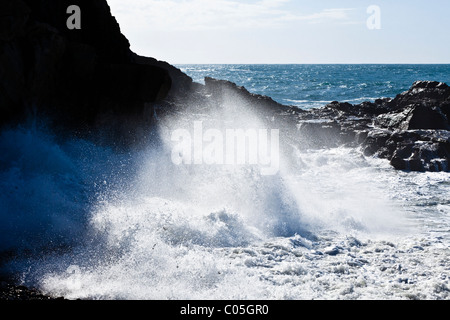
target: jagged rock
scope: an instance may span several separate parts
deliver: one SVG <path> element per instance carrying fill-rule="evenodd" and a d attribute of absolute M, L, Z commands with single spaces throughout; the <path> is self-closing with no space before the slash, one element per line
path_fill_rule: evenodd
<path fill-rule="evenodd" d="M 301 121 L 306 119 L 316 125 L 302 126 L 301 134 L 310 136 L 312 141 L 318 136 L 316 147 L 323 147 L 323 136 L 328 136 L 330 133 L 328 129 L 318 124 L 318 120 L 323 121 L 335 121 L 340 129 L 330 134 L 348 139 L 333 140 L 341 144 L 351 144 L 352 139 L 355 145 L 361 145 L 365 156 L 376 156 L 390 160 L 393 167 L 400 170 L 417 171 L 449 171 L 450 147 L 448 114 L 450 107 L 450 88 L 444 83 L 425 81 L 419 81 L 414 83 L 410 90 L 404 92 L 393 99 L 388 98 L 378 99 L 374 102 L 364 102 L 358 105 L 354 105 L 335 101 L 319 109 L 315 109 L 300 115 Z"/>
<path fill-rule="evenodd" d="M 450 158 L 450 141 L 448 137 L 449 127 L 448 118 L 445 112 L 449 102 L 449 87 L 445 84 L 436 82 L 422 81 L 415 82 L 411 89 L 399 95 L 395 99 L 387 98 L 378 99 L 373 102 L 364 102 L 358 105 L 335 101 L 321 108 L 304 111 L 295 111 L 295 107 L 283 106 L 266 97 L 252 94 L 244 88 L 228 81 L 205 78 L 206 90 L 210 100 L 219 105 L 225 100 L 230 98 L 238 105 L 247 105 L 259 111 L 263 110 L 270 111 L 267 115 L 285 114 L 285 118 L 277 118 L 281 120 L 291 119 L 277 124 L 281 127 L 286 128 L 290 126 L 293 119 L 297 119 L 297 125 L 296 138 L 292 139 L 299 149 L 313 148 L 334 147 L 342 145 L 355 146 L 361 145 L 365 156 L 376 156 L 390 160 L 394 168 L 401 170 L 418 171 L 449 171 L 448 162 Z"/>
<path fill-rule="evenodd" d="M 355 146 L 361 145 L 365 155 L 375 155 L 390 160 L 395 168 L 406 170 L 448 170 L 449 148 L 448 136 L 450 113 L 450 87 L 442 82 L 418 81 L 407 91 L 392 99 L 382 98 L 357 105 L 335 101 L 321 108 L 306 111 L 280 104 L 269 97 L 251 93 L 245 88 L 228 81 L 205 78 L 205 85 L 193 83 L 192 79 L 170 64 L 137 55 L 131 51 L 129 42 L 123 35 L 105 0 L 0 0 L 0 125 L 22 120 L 30 114 L 48 116 L 56 125 L 71 133 L 100 131 L 102 136 L 110 134 L 114 142 L 126 145 L 137 140 L 149 130 L 157 110 L 159 116 L 191 111 L 193 107 L 198 111 L 222 107 L 230 102 L 236 108 L 236 118 L 243 109 L 254 111 L 271 126 L 288 131 L 289 142 L 309 148 L 335 147 L 340 145 Z M 82 30 L 69 30 L 66 25 L 68 5 L 78 5 L 82 11 Z"/>
<path fill-rule="evenodd" d="M 334 121 L 330 122 L 318 122 L 304 121 L 299 126 L 299 136 L 302 140 L 302 143 L 309 147 L 314 146 L 322 148 L 323 147 L 329 148 L 330 147 L 336 147 L 341 144 L 340 135 L 341 131 L 341 127 L 338 123 Z"/>
<path fill-rule="evenodd" d="M 56 298 L 45 295 L 37 289 L 30 288 L 23 286 L 9 284 L 8 282 L 2 281 L 0 283 L 0 301 L 37 301 L 60 300 L 66 300 L 61 297 Z"/>
<path fill-rule="evenodd" d="M 173 97 L 173 96 L 182 95 L 188 92 L 191 93 L 192 91 L 199 90 L 201 84 L 194 83 L 191 77 L 190 77 L 177 68 L 164 61 L 159 61 L 153 58 L 140 56 L 136 54 L 133 59 L 137 63 L 143 65 L 148 65 L 160 68 L 167 71 L 171 79 L 171 83 L 170 92 L 167 94 Z"/>
<path fill-rule="evenodd" d="M 446 130 L 450 128 L 447 117 L 438 106 L 428 106 L 421 104 L 414 104 L 400 110 L 381 115 L 375 120 L 377 125 L 391 129 L 409 130 L 424 129 L 434 129 L 438 130 L 441 129 Z"/>
<path fill-rule="evenodd" d="M 416 130 L 412 131 L 401 131 L 395 132 L 390 139 L 396 144 L 396 149 L 391 158 L 391 163 L 397 170 L 424 171 L 449 171 L 448 162 L 450 158 L 450 132 L 445 130 Z"/>
<path fill-rule="evenodd" d="M 448 150 L 448 145 L 440 143 L 422 142 L 419 143 L 403 145 L 396 150 L 391 160 L 393 167 L 399 170 L 420 171 L 448 171 L 448 159 L 449 155 Z"/>
<path fill-rule="evenodd" d="M 148 120 L 145 116 L 155 103 L 165 98 L 170 91 L 173 83 L 170 73 L 175 74 L 176 68 L 158 65 L 157 61 L 147 61 L 140 59 L 131 51 L 129 42 L 123 35 L 105 0 L 1 0 L 0 33 L 0 124 L 22 121 L 29 115 L 42 115 L 49 118 L 57 126 L 66 129 L 89 132 L 106 128 L 111 131 L 117 130 L 117 135 L 129 135 L 132 141 L 137 134 L 137 128 Z M 70 30 L 66 27 L 67 7 L 76 4 L 82 9 L 82 30 Z"/>
<path fill-rule="evenodd" d="M 205 87 L 206 91 L 213 96 L 216 101 L 223 103 L 230 99 L 234 103 L 243 103 L 262 112 L 271 111 L 278 113 L 286 110 L 288 107 L 275 101 L 271 97 L 251 93 L 244 87 L 238 86 L 234 83 L 229 81 L 216 79 L 209 77 L 205 77 Z"/>
<path fill-rule="evenodd" d="M 389 104 L 392 99 L 388 98 L 384 98 L 380 99 L 376 99 L 375 102 L 364 102 L 358 105 L 353 105 L 347 102 L 340 102 L 336 101 L 332 102 L 324 107 L 324 109 L 332 110 L 338 113 L 334 113 L 335 117 L 341 116 L 342 117 L 356 116 L 357 117 L 370 118 L 376 115 L 379 115 L 390 111 L 388 104 Z"/>
<path fill-rule="evenodd" d="M 393 133 L 387 130 L 374 130 L 370 132 L 369 132 L 366 138 L 363 143 L 364 147 L 364 153 L 366 156 L 370 156 L 374 155 L 387 145 L 387 142 L 390 138 L 392 134 Z"/>
<path fill-rule="evenodd" d="M 393 100 L 388 103 L 389 107 L 392 111 L 401 109 L 414 104 L 419 104 L 429 106 L 436 106 L 444 102 L 449 102 L 450 96 L 450 87 L 446 84 L 433 81 L 416 81 L 409 90 L 398 95 Z"/>
<path fill-rule="evenodd" d="M 353 107 L 353 105 L 347 102 L 342 102 L 334 101 L 324 107 L 326 108 L 333 109 L 344 113 L 347 114 L 353 114 L 356 110 L 357 109 Z"/>
<path fill-rule="evenodd" d="M 119 24 L 112 15 L 110 8 L 106 0 L 18 0 L 24 2 L 31 10 L 30 20 L 46 24 L 50 26 L 56 30 L 69 42 L 83 43 L 94 48 L 104 63 L 128 63 L 132 62 L 133 54 L 130 49 L 130 44 L 127 38 L 121 33 Z M 67 27 L 67 8 L 72 5 L 76 5 L 80 7 L 81 13 L 81 30 L 69 30 Z"/>

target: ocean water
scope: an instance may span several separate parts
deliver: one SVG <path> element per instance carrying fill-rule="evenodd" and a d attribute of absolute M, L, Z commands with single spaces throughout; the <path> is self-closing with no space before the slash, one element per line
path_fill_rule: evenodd
<path fill-rule="evenodd" d="M 172 141 L 168 129 L 183 126 L 179 119 L 166 119 L 160 123 L 160 143 L 149 142 L 148 146 L 136 151 L 120 152 L 77 138 L 63 140 L 53 134 L 39 118 L 15 128 L 4 129 L 0 134 L 0 252 L 19 251 L 25 255 L 2 264 L 1 272 L 14 274 L 20 283 L 39 288 L 48 294 L 73 299 L 265 299 L 450 299 L 450 173 L 407 173 L 393 170 L 387 161 L 362 155 L 359 149 L 339 148 L 282 153 L 279 157 L 293 165 L 285 166 L 283 160 L 276 175 L 264 176 L 253 166 L 176 165 L 171 161 Z M 405 90 L 416 80 L 427 78 L 445 82 L 449 66 L 387 66 L 378 73 L 370 66 L 184 66 L 185 71 L 198 81 L 205 76 L 234 80 L 254 92 L 272 96 L 280 101 L 299 101 L 299 107 L 311 107 L 320 101 L 347 100 L 392 96 Z M 235 116 L 232 99 L 220 115 L 206 114 L 232 123 Z M 303 91 L 295 87 L 303 68 L 310 70 Z M 242 111 L 250 126 L 260 126 L 257 116 Z M 190 123 L 206 115 L 182 114 L 183 123 Z"/>
<path fill-rule="evenodd" d="M 406 65 L 390 64 L 388 65 L 176 65 L 196 81 L 203 84 L 205 76 L 228 80 L 245 87 L 251 92 L 270 96 L 279 103 L 296 106 L 303 108 L 321 107 L 333 101 L 347 102 L 355 104 L 384 97 L 394 97 L 398 94 L 409 89 L 416 80 L 429 80 L 450 83 L 450 65 Z"/>

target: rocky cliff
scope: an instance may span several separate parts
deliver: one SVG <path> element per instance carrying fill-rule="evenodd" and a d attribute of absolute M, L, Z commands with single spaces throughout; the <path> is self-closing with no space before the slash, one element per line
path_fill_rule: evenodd
<path fill-rule="evenodd" d="M 428 81 L 416 81 L 409 90 L 398 95 L 393 99 L 387 98 L 355 105 L 344 103 L 334 102 L 320 109 L 316 109 L 299 115 L 300 130 L 301 134 L 308 136 L 312 141 L 322 136 L 321 143 L 330 146 L 346 145 L 361 146 L 366 156 L 378 156 L 389 160 L 396 169 L 416 171 L 449 171 L 450 149 L 450 87 L 443 83 Z M 309 122 L 313 119 L 320 119 L 327 123 Z"/>
<path fill-rule="evenodd" d="M 416 81 L 409 90 L 398 95 L 394 98 L 381 98 L 371 102 L 366 102 L 356 105 L 335 101 L 321 108 L 306 110 L 280 104 L 268 97 L 250 93 L 246 89 L 228 81 L 214 79 L 206 77 L 200 98 L 183 106 L 182 102 L 177 103 L 184 110 L 199 112 L 204 109 L 220 108 L 227 100 L 232 102 L 237 110 L 251 110 L 265 120 L 268 127 L 281 129 L 286 145 L 295 145 L 297 149 L 326 148 L 345 146 L 361 148 L 365 156 L 375 156 L 389 160 L 395 169 L 410 171 L 450 171 L 450 87 L 444 83 L 429 81 Z M 193 110 L 193 106 L 208 106 Z"/>
<path fill-rule="evenodd" d="M 54 124 L 81 132 L 90 131 L 106 126 L 117 129 L 118 134 L 136 134 L 134 128 L 139 127 L 136 122 L 143 124 L 148 120 L 144 115 L 152 109 L 153 104 L 165 98 L 172 91 L 189 87 L 192 82 L 190 78 L 168 64 L 148 58 L 140 57 L 131 51 L 129 42 L 123 35 L 105 0 L 0 0 L 0 121 L 2 125 L 21 121 L 31 115 L 45 116 L 52 120 Z M 67 8 L 71 5 L 78 5 L 81 10 L 81 29 L 70 30 L 67 26 L 68 13 Z"/>
<path fill-rule="evenodd" d="M 129 42 L 123 35 L 105 0 L 0 0 L 0 125 L 8 125 L 36 116 L 48 118 L 55 128 L 78 135 L 99 132 L 102 137 L 109 136 L 115 144 L 126 145 L 137 142 L 152 129 L 156 114 L 161 117 L 221 108 L 225 100 L 232 100 L 237 110 L 250 109 L 265 118 L 270 125 L 286 129 L 289 142 L 301 148 L 346 146 L 363 147 L 364 155 L 388 158 L 396 169 L 422 171 L 448 171 L 450 154 L 450 88 L 444 83 L 418 81 L 407 91 L 392 99 L 384 98 L 356 105 L 334 102 L 321 108 L 308 111 L 280 104 L 267 97 L 253 94 L 231 82 L 207 78 L 204 85 L 193 83 L 192 79 L 168 63 L 137 55 L 131 51 Z M 68 5 L 78 5 L 81 10 L 81 29 L 71 30 L 66 26 Z"/>

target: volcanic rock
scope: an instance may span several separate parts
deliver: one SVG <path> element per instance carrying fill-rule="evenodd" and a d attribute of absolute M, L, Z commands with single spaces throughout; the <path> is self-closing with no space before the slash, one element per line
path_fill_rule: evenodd
<path fill-rule="evenodd" d="M 240 110 L 251 110 L 263 118 L 272 127 L 287 131 L 288 145 L 295 145 L 299 148 L 349 146 L 362 148 L 365 156 L 376 156 L 388 159 L 395 168 L 405 170 L 448 170 L 449 150 L 450 89 L 447 84 L 430 81 L 416 81 L 410 89 L 393 98 L 382 98 L 357 105 L 335 101 L 321 108 L 306 110 L 280 104 L 269 97 L 255 94 L 229 81 L 205 78 L 205 85 L 198 84 L 178 69 L 165 62 L 140 56 L 131 51 L 129 42 L 123 35 L 105 0 L 0 0 L 0 125 L 19 123 L 30 117 L 47 117 L 55 127 L 78 135 L 99 132 L 101 137 L 108 136 L 114 144 L 128 145 L 140 140 L 152 131 L 154 121 L 163 116 L 220 108 L 232 101 L 238 117 Z M 81 30 L 69 30 L 66 25 L 67 15 L 66 10 L 70 4 L 81 7 Z"/>
<path fill-rule="evenodd" d="M 84 131 L 118 128 L 119 134 L 135 135 L 134 129 L 145 124 L 155 104 L 167 97 L 172 88 L 187 87 L 193 81 L 176 68 L 157 60 L 140 57 L 131 51 L 129 42 L 122 34 L 116 19 L 112 16 L 106 0 L 0 0 L 0 7 L 0 99 L 0 125 L 16 123 L 24 120 L 28 117 L 42 116 L 47 117 L 56 125 L 65 129 Z M 66 11 L 69 5 L 78 5 L 81 10 L 81 30 L 69 30 L 66 25 L 68 15 Z"/>

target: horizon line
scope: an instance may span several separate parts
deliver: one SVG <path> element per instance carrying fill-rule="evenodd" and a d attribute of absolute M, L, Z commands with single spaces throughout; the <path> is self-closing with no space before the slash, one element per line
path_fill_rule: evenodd
<path fill-rule="evenodd" d="M 175 65 L 450 65 L 450 62 L 444 63 L 428 63 L 424 62 L 418 63 L 361 63 L 227 63 L 216 63 L 218 62 L 212 63 L 175 63 L 169 62 L 170 64 Z"/>

